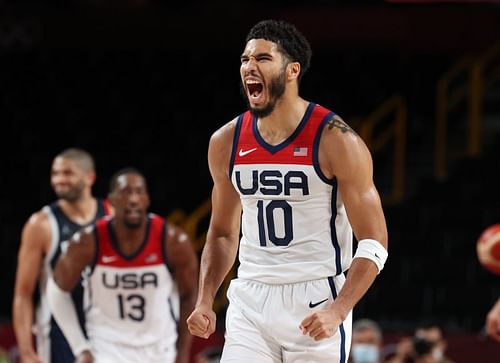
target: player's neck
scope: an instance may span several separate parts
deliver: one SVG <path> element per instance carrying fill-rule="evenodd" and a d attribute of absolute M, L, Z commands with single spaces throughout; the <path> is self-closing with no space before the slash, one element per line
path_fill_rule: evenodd
<path fill-rule="evenodd" d="M 70 201 L 62 199 L 59 199 L 58 203 L 61 208 L 65 214 L 67 216 L 73 221 L 78 224 L 84 225 L 90 223 L 95 217 L 97 210 L 97 202 L 95 198 L 89 193 L 91 192 L 86 193 L 84 192 L 81 197 L 74 201 Z"/>
<path fill-rule="evenodd" d="M 116 219 L 112 220 L 115 227 L 114 229 L 120 250 L 124 255 L 128 256 L 132 255 L 137 252 L 140 247 L 144 241 L 145 237 L 147 221 L 145 219 L 140 227 L 136 228 L 131 228 L 127 227 L 124 223 Z"/>
<path fill-rule="evenodd" d="M 292 134 L 298 126 L 302 119 L 309 103 L 298 96 L 292 97 L 285 95 L 276 103 L 273 113 L 263 118 L 259 118 L 258 123 L 259 134 L 270 144 L 278 144 Z"/>

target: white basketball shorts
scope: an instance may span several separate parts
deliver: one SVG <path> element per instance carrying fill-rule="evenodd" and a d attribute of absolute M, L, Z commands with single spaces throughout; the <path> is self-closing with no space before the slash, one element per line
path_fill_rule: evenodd
<path fill-rule="evenodd" d="M 176 348 L 170 344 L 167 340 L 153 344 L 142 346 L 135 346 L 106 341 L 101 339 L 91 339 L 92 353 L 95 359 L 95 363 L 115 363 L 119 362 L 136 363 L 142 363 L 146 362 L 151 363 L 174 363 L 176 358 Z"/>
<path fill-rule="evenodd" d="M 272 285 L 249 280 L 236 279 L 232 281 L 228 290 L 228 298 L 230 303 L 227 311 L 225 341 L 221 363 L 228 363 L 300 363 L 311 362 L 346 363 L 350 349 L 352 317 L 352 311 L 331 338 L 316 341 L 310 337 L 303 335 L 300 329 L 300 324 L 305 317 L 315 310 L 324 309 L 334 300 L 345 281 L 344 275 L 322 279 L 292 284 Z"/>

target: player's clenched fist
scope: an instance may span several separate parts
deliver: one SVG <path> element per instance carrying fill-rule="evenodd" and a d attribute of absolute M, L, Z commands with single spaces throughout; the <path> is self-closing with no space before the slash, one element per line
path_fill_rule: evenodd
<path fill-rule="evenodd" d="M 195 307 L 195 309 L 187 319 L 187 323 L 189 331 L 192 335 L 200 337 L 206 339 L 215 331 L 216 325 L 216 314 L 212 309 L 201 306 Z"/>
<path fill-rule="evenodd" d="M 310 314 L 301 322 L 300 329 L 304 335 L 308 335 L 316 341 L 332 337 L 334 335 L 342 321 L 336 314 L 329 309 L 325 309 L 314 312 Z"/>
<path fill-rule="evenodd" d="M 76 357 L 75 363 L 94 363 L 94 358 L 90 351 L 86 350 L 85 350 Z"/>

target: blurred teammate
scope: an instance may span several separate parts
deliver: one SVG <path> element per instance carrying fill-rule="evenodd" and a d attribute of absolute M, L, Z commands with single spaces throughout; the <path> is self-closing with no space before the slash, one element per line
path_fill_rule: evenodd
<path fill-rule="evenodd" d="M 351 311 L 370 286 L 384 265 L 387 255 L 387 230 L 379 196 L 372 179 L 372 161 L 368 149 L 356 133 L 338 116 L 323 107 L 299 97 L 299 81 L 309 66 L 311 51 L 308 42 L 292 24 L 270 20 L 258 23 L 249 32 L 241 58 L 240 72 L 243 90 L 250 109 L 215 132 L 210 141 L 208 156 L 210 170 L 214 181 L 211 221 L 201 262 L 200 288 L 196 308 L 187 320 L 191 333 L 206 338 L 215 331 L 215 314 L 212 308 L 215 294 L 234 262 L 238 248 L 240 264 L 237 279 L 232 281 L 228 291 L 229 305 L 226 322 L 226 338 L 221 362 L 347 362 L 351 338 Z M 352 259 L 352 231 L 359 241 L 356 253 Z M 243 237 L 238 245 L 241 220 Z M 348 268 L 347 280 L 343 275 Z"/>
<path fill-rule="evenodd" d="M 23 228 L 18 259 L 16 280 L 13 304 L 13 316 L 15 332 L 22 363 L 66 363 L 73 362 L 74 358 L 64 337 L 52 318 L 47 305 L 46 294 L 46 282 L 60 253 L 61 243 L 69 239 L 76 231 L 108 213 L 108 207 L 104 202 L 93 197 L 91 189 L 96 177 L 93 159 L 89 153 L 81 149 L 71 148 L 59 153 L 53 161 L 51 171 L 51 185 L 58 198 L 55 202 L 43 208 L 32 215 Z M 81 286 L 77 286 L 73 295 L 81 323 L 83 316 L 81 307 L 82 295 Z M 33 298 L 37 282 L 39 286 L 40 300 L 36 310 L 36 323 L 33 330 L 34 316 Z M 36 332 L 37 352 L 32 345 L 32 330 Z"/>
<path fill-rule="evenodd" d="M 111 179 L 109 199 L 116 213 L 113 218 L 102 219 L 74 236 L 65 254 L 60 257 L 48 286 L 49 303 L 56 319 L 67 338 L 78 362 L 110 362 L 187 363 L 191 339 L 185 321 L 195 302 L 198 269 L 197 260 L 189 238 L 183 231 L 156 215 L 147 213 L 150 202 L 145 180 L 142 174 L 134 169 L 122 169 Z M 86 288 L 89 298 L 86 314 L 87 340 L 79 327 L 69 293 L 78 282 L 80 274 L 87 269 Z M 178 309 L 180 295 L 180 315 Z"/>

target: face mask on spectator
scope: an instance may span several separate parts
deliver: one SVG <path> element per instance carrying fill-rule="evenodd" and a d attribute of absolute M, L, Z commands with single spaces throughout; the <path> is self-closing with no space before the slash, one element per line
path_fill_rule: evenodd
<path fill-rule="evenodd" d="M 369 344 L 355 344 L 352 348 L 351 355 L 354 363 L 377 363 L 379 360 L 379 351 L 377 346 Z"/>
<path fill-rule="evenodd" d="M 443 356 L 443 351 L 439 348 L 435 348 L 434 350 L 433 348 L 432 355 L 433 357 L 436 362 L 440 362 L 442 360 Z"/>

